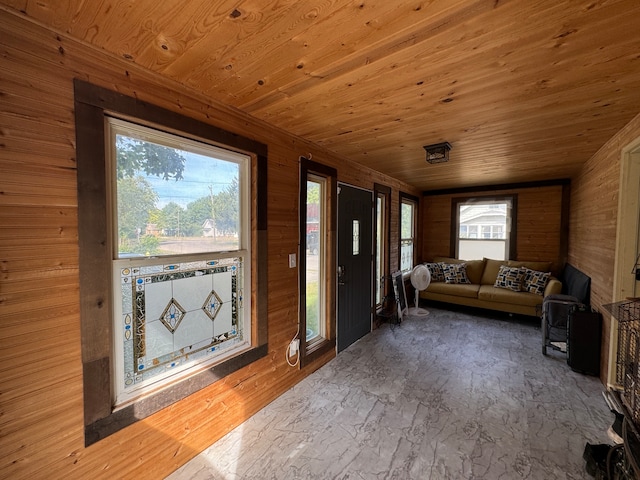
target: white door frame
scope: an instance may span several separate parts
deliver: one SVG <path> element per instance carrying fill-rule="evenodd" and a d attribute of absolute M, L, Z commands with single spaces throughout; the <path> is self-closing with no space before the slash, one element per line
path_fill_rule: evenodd
<path fill-rule="evenodd" d="M 613 302 L 623 301 L 628 297 L 635 297 L 640 295 L 636 288 L 636 282 L 632 270 L 640 248 L 639 234 L 640 228 L 640 136 L 621 150 L 620 174 L 616 239 L 616 245 L 614 269 Z M 610 332 L 608 369 L 607 382 L 610 387 L 614 387 L 616 383 L 616 368 L 618 337 L 618 322 L 612 317 Z"/>

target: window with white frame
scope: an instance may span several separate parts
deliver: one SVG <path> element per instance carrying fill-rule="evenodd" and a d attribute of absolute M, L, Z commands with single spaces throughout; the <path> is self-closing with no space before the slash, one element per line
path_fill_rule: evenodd
<path fill-rule="evenodd" d="M 117 407 L 214 363 L 246 351 L 251 346 L 250 297 L 250 268 L 246 268 L 251 257 L 249 209 L 250 156 L 114 118 L 108 118 L 109 162 L 112 181 L 113 287 L 115 364 L 114 403 Z"/>
<path fill-rule="evenodd" d="M 415 260 L 415 250 L 417 223 L 417 200 L 411 197 L 401 193 L 400 210 L 400 270 L 403 272 L 409 272 L 413 268 Z"/>
<path fill-rule="evenodd" d="M 501 198 L 487 197 L 480 197 L 460 199 L 453 199 L 453 209 L 456 215 L 455 235 L 456 257 L 467 260 L 486 258 L 499 259 L 510 259 L 511 250 L 515 245 L 514 237 L 515 233 L 514 212 L 515 196 L 506 196 Z"/>

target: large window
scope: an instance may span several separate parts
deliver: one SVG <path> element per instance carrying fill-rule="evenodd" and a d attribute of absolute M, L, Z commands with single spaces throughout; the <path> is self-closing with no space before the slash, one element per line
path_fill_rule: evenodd
<path fill-rule="evenodd" d="M 336 170 L 305 158 L 300 158 L 300 249 L 301 253 L 299 265 L 300 305 L 299 317 L 300 325 L 300 365 L 303 366 L 328 351 L 335 348 L 335 285 L 336 281 L 335 264 L 336 175 Z"/>
<path fill-rule="evenodd" d="M 267 329 L 266 194 L 267 148 L 263 144 L 121 94 L 75 80 L 76 143 L 78 188 L 78 220 L 85 438 L 86 446 L 207 386 L 267 354 Z"/>
<path fill-rule="evenodd" d="M 504 197 L 481 197 L 458 199 L 453 199 L 452 210 L 455 216 L 455 221 L 451 224 L 456 226 L 452 236 L 455 240 L 455 257 L 467 260 L 487 258 L 503 260 L 515 257 L 512 251 L 515 246 L 515 224 L 514 220 L 516 196 L 506 196 Z"/>
<path fill-rule="evenodd" d="M 251 257 L 249 204 L 250 156 L 114 118 L 108 118 L 109 162 L 112 179 L 113 234 L 114 326 L 115 366 L 114 405 L 118 407 L 162 386 L 189 375 L 192 371 L 245 351 L 251 346 L 251 296 L 242 293 L 250 290 L 250 269 L 244 268 Z"/>
<path fill-rule="evenodd" d="M 417 198 L 401 193 L 400 196 L 400 270 L 405 273 L 411 271 L 415 263 L 417 228 Z"/>

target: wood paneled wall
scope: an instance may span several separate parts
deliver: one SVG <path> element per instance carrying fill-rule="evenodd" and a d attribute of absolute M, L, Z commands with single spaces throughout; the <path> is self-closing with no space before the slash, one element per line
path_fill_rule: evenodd
<path fill-rule="evenodd" d="M 614 301 L 614 266 L 616 250 L 617 220 L 620 184 L 621 150 L 640 136 L 640 115 L 638 115 L 599 150 L 592 158 L 587 161 L 572 186 L 568 261 L 591 277 L 591 306 L 603 314 L 603 331 L 601 359 L 601 378 L 605 382 L 608 369 L 609 342 L 611 330 L 611 317 L 601 306 Z"/>
<path fill-rule="evenodd" d="M 492 191 L 480 190 L 476 192 L 446 193 L 435 195 L 425 195 L 422 199 L 422 222 L 423 226 L 422 251 L 422 261 L 429 261 L 435 256 L 450 256 L 451 209 L 452 198 L 465 197 L 517 194 L 517 260 L 544 261 L 551 261 L 554 274 L 558 273 L 563 264 L 562 251 L 562 207 L 563 185 L 552 185 L 526 188 L 503 189 Z"/>
<path fill-rule="evenodd" d="M 333 357 L 333 352 L 301 371 L 288 367 L 285 361 L 285 347 L 297 330 L 297 270 L 288 268 L 288 255 L 298 250 L 298 156 L 312 154 L 314 160 L 338 168 L 338 180 L 372 190 L 374 181 L 392 187 L 392 227 L 397 224 L 399 190 L 419 195 L 409 186 L 365 168 L 250 117 L 119 59 L 0 10 L 1 72 L 0 155 L 0 380 L 0 478 L 162 478 Z M 73 87 L 74 76 L 255 139 L 269 146 L 268 238 L 268 307 L 269 355 L 217 383 L 88 447 L 84 447 L 78 263 L 78 238 Z M 391 267 L 397 268 L 397 227 L 391 233 Z"/>

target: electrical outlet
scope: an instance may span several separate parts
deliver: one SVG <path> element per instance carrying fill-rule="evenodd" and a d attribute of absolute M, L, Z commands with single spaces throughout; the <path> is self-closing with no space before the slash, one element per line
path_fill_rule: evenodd
<path fill-rule="evenodd" d="M 299 347 L 299 342 L 300 340 L 296 338 L 297 339 L 292 340 L 289 347 L 289 351 L 291 356 L 295 355 L 298 351 Z"/>

